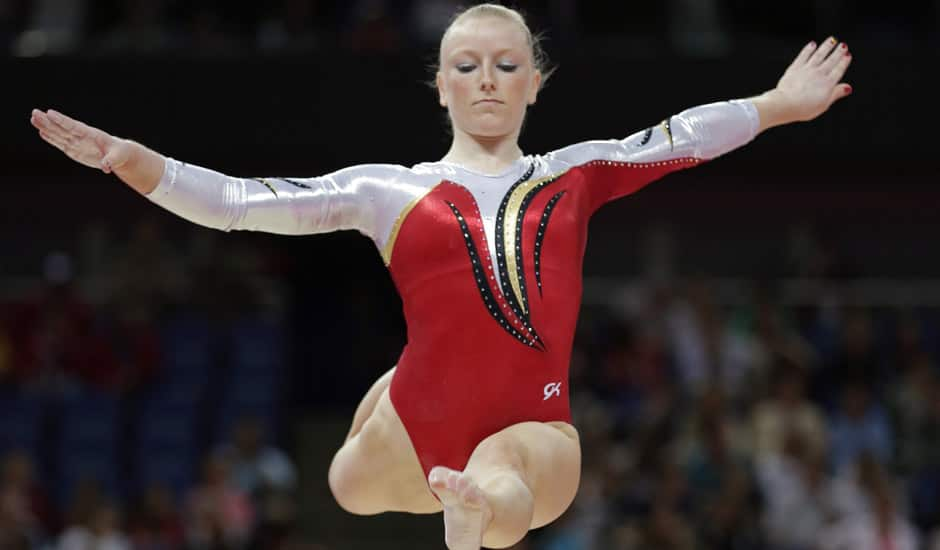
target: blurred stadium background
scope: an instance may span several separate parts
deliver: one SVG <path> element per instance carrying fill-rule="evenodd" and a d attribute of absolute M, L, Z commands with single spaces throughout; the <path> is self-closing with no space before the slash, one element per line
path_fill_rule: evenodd
<path fill-rule="evenodd" d="M 364 519 L 343 513 L 330 497 L 325 473 L 359 399 L 374 379 L 394 364 L 406 337 L 399 300 L 371 241 L 353 232 L 298 238 L 214 231 L 189 224 L 149 203 L 115 179 L 73 163 L 38 139 L 28 121 L 31 108 L 53 108 L 177 158 L 236 175 L 317 175 L 360 162 L 412 163 L 439 158 L 449 145 L 434 94 L 425 84 L 441 31 L 458 4 L 449 0 L 281 0 L 255 4 L 200 0 L 0 0 L 0 160 L 0 548 L 106 548 L 419 549 L 443 547 L 440 518 L 393 514 Z M 756 94 L 771 87 L 803 43 L 835 34 L 856 56 L 847 78 L 856 91 L 818 121 L 774 130 L 738 152 L 659 182 L 602 210 L 593 221 L 586 259 L 583 311 L 572 362 L 571 399 L 584 448 L 584 474 L 578 500 L 560 521 L 529 536 L 517 549 L 940 549 L 940 281 L 936 71 L 940 64 L 940 2 L 678 0 L 616 3 L 551 0 L 516 3 L 547 36 L 546 49 L 559 68 L 530 114 L 521 144 L 526 152 L 542 152 L 584 139 L 622 137 L 696 104 Z"/>

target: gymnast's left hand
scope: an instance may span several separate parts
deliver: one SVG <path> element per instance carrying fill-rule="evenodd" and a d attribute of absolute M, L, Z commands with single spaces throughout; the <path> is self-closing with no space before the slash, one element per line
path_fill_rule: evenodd
<path fill-rule="evenodd" d="M 851 94 L 852 90 L 851 86 L 841 80 L 852 60 L 852 56 L 846 43 L 837 41 L 833 36 L 817 46 L 811 42 L 805 46 L 786 70 L 774 89 L 770 93 L 786 106 L 788 117 L 793 121 L 809 121 L 824 113 L 834 102 Z"/>

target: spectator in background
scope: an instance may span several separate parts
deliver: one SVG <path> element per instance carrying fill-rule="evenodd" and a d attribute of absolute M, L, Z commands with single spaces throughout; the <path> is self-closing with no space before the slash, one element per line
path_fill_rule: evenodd
<path fill-rule="evenodd" d="M 893 444 L 892 430 L 885 411 L 873 398 L 871 390 L 866 383 L 858 380 L 851 380 L 842 387 L 840 407 L 831 420 L 831 461 L 836 473 L 857 461 L 862 454 L 869 453 L 882 464 L 888 464 L 892 458 Z"/>
<path fill-rule="evenodd" d="M 692 416 L 692 430 L 689 455 L 685 462 L 685 470 L 687 481 L 695 507 L 701 512 L 713 505 L 710 500 L 718 496 L 732 481 L 737 472 L 750 472 L 750 465 L 739 441 L 734 441 L 735 436 L 741 437 L 738 424 L 725 408 L 724 399 L 717 387 L 706 392 L 700 401 L 698 413 Z"/>
<path fill-rule="evenodd" d="M 785 437 L 781 448 L 758 457 L 756 463 L 757 478 L 765 501 L 763 524 L 767 539 L 772 548 L 784 550 L 814 550 L 818 534 L 833 516 L 831 501 L 832 485 L 826 473 L 826 457 L 808 441 L 805 436 L 796 431 L 790 431 Z"/>
<path fill-rule="evenodd" d="M 205 460 L 203 481 L 189 492 L 186 498 L 185 533 L 188 545 L 195 550 L 222 548 L 246 548 L 251 541 L 255 524 L 255 511 L 249 496 L 230 481 L 229 464 L 223 456 L 214 453 Z"/>
<path fill-rule="evenodd" d="M 235 426 L 231 443 L 218 451 L 228 459 L 231 483 L 247 494 L 256 495 L 271 491 L 292 492 L 296 487 L 296 474 L 295 467 L 286 453 L 266 442 L 266 437 L 262 423 L 258 418 L 247 417 L 240 420 Z"/>
<path fill-rule="evenodd" d="M 683 299 L 676 300 L 666 315 L 670 344 L 673 350 L 680 382 L 685 392 L 694 395 L 713 384 L 719 384 L 727 395 L 733 399 L 737 397 L 747 382 L 755 374 L 751 371 L 759 366 L 759 351 L 750 335 L 728 329 L 724 313 L 716 304 L 712 294 L 703 281 L 697 280 L 688 285 Z"/>
<path fill-rule="evenodd" d="M 230 466 L 230 483 L 251 497 L 258 516 L 258 536 L 262 545 L 272 546 L 286 534 L 295 517 L 294 494 L 297 484 L 296 468 L 286 453 L 267 443 L 262 422 L 256 418 L 248 417 L 240 420 L 235 427 L 231 444 L 224 446 L 218 454 L 225 457 Z"/>
<path fill-rule="evenodd" d="M 772 373 L 770 386 L 772 393 L 771 397 L 760 402 L 755 407 L 752 417 L 754 448 L 755 458 L 759 459 L 772 455 L 778 455 L 783 452 L 786 438 L 796 434 L 809 447 L 806 452 L 816 456 L 822 456 L 826 448 L 826 427 L 822 411 L 806 397 L 806 375 L 801 367 L 779 357 Z"/>
<path fill-rule="evenodd" d="M 924 392 L 929 406 L 923 417 L 917 422 L 916 427 L 911 434 L 911 450 L 916 453 L 911 464 L 911 492 L 914 518 L 921 527 L 928 531 L 937 531 L 940 536 L 940 380 L 933 376 Z"/>
<path fill-rule="evenodd" d="M 668 463 L 661 466 L 649 511 L 642 529 L 641 548 L 657 548 L 665 550 L 693 550 L 696 541 L 693 529 L 686 519 L 689 515 L 690 499 L 686 482 L 681 470 L 676 464 Z"/>
<path fill-rule="evenodd" d="M 166 487 L 161 485 L 151 485 L 146 490 L 130 523 L 129 535 L 135 550 L 174 550 L 182 547 L 184 542 L 183 524 L 176 510 L 172 495 Z"/>
<path fill-rule="evenodd" d="M 72 526 L 63 533 L 58 542 L 58 550 L 131 550 L 131 544 L 121 529 L 121 519 L 119 510 L 113 502 L 103 501 L 90 512 L 90 521 L 87 527 L 81 524 Z"/>
<path fill-rule="evenodd" d="M 905 473 L 922 471 L 926 463 L 933 462 L 937 457 L 937 439 L 932 439 L 928 436 L 940 436 L 940 433 L 931 434 L 930 424 L 938 381 L 935 369 L 929 356 L 922 352 L 913 356 L 906 365 L 899 379 L 892 389 L 891 402 L 897 429 L 898 463 Z"/>
<path fill-rule="evenodd" d="M 692 517 L 697 520 L 699 537 L 708 548 L 759 548 L 761 540 L 759 534 L 759 506 L 758 495 L 753 483 L 751 465 L 743 451 L 741 431 L 726 406 L 723 394 L 719 388 L 713 386 L 702 395 L 697 414 L 693 415 L 695 432 L 685 472 L 692 504 Z"/>
<path fill-rule="evenodd" d="M 44 285 L 39 296 L 20 305 L 15 315 L 17 320 L 11 335 L 15 344 L 13 358 L 17 379 L 41 393 L 56 394 L 73 391 L 81 381 L 108 387 L 115 379 L 117 364 L 109 343 L 93 324 L 93 311 L 75 291 L 71 259 L 63 253 L 55 252 L 47 256 L 44 263 Z"/>
<path fill-rule="evenodd" d="M 919 537 L 911 523 L 899 512 L 893 492 L 886 483 L 878 482 L 871 487 L 867 495 L 871 503 L 870 513 L 849 517 L 824 530 L 820 534 L 818 546 L 820 550 L 917 550 L 919 546 Z"/>
<path fill-rule="evenodd" d="M 51 506 L 44 492 L 36 482 L 34 475 L 35 468 L 31 459 L 25 452 L 14 451 L 4 456 L 2 463 L 2 478 L 0 478 L 0 548 L 15 547 L 14 541 L 27 541 L 34 547 L 39 546 L 52 529 L 52 513 Z"/>

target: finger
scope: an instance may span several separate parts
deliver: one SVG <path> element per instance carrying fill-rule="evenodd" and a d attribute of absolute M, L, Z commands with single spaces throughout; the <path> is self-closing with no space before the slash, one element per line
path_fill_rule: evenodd
<path fill-rule="evenodd" d="M 839 81 L 846 71 L 852 60 L 852 54 L 847 50 L 844 55 L 841 55 L 833 65 L 829 72 L 830 77 L 835 81 Z"/>
<path fill-rule="evenodd" d="M 83 137 L 89 133 L 93 128 L 81 122 L 67 116 L 54 110 L 50 109 L 48 112 L 49 119 L 64 130 L 76 137 Z"/>
<path fill-rule="evenodd" d="M 833 53 L 820 65 L 821 69 L 827 73 L 830 73 L 835 66 L 849 53 L 847 44 L 843 42 L 835 46 Z"/>
<path fill-rule="evenodd" d="M 43 130 L 40 130 L 39 133 L 40 137 L 50 144 L 58 149 L 63 152 L 66 152 L 66 143 L 61 139 L 55 136 L 51 135 Z"/>
<path fill-rule="evenodd" d="M 41 111 L 35 110 L 31 117 L 32 124 L 38 129 L 46 131 L 48 133 L 52 133 L 65 136 L 65 130 L 53 123 L 46 114 Z"/>
<path fill-rule="evenodd" d="M 828 56 L 836 45 L 837 41 L 834 37 L 830 37 L 823 43 L 819 47 L 812 55 L 809 60 L 809 64 L 813 66 L 819 66 Z"/>
<path fill-rule="evenodd" d="M 40 136 L 54 144 L 59 144 L 63 146 L 66 144 L 68 136 L 59 128 L 48 120 L 41 112 L 40 114 L 31 116 L 31 121 L 35 127 L 39 130 Z"/>
<path fill-rule="evenodd" d="M 839 85 L 835 86 L 830 97 L 829 105 L 849 95 L 853 92 L 851 85 L 844 83 L 840 83 Z"/>
<path fill-rule="evenodd" d="M 816 45 L 815 41 L 811 41 L 801 50 L 791 64 L 790 67 L 798 66 L 806 63 L 810 57 L 816 50 Z"/>

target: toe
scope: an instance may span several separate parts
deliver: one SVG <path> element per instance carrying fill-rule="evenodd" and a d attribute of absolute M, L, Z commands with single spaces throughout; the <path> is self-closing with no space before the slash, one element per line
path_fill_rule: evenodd
<path fill-rule="evenodd" d="M 472 484 L 464 489 L 460 494 L 461 500 L 466 506 L 479 507 L 482 503 L 483 496 L 481 490 L 474 484 Z"/>
<path fill-rule="evenodd" d="M 448 469 L 440 466 L 436 466 L 430 472 L 428 478 L 429 485 L 437 489 L 447 489 L 449 474 L 450 473 Z"/>

